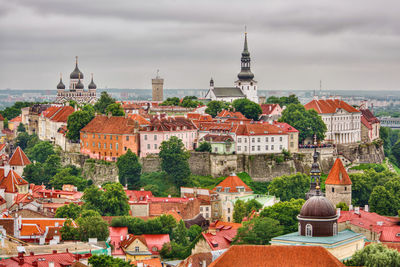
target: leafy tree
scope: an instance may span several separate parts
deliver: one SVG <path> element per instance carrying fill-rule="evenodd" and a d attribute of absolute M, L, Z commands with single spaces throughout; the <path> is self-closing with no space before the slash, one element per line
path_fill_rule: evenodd
<path fill-rule="evenodd" d="M 32 134 L 32 136 L 31 134 L 27 144 L 27 149 L 34 147 L 34 146 L 40 142 L 41 142 L 41 141 L 36 134 Z"/>
<path fill-rule="evenodd" d="M 96 238 L 100 241 L 103 241 L 107 239 L 109 235 L 109 231 L 107 222 L 104 221 L 101 217 L 102 216 L 89 216 L 85 217 L 81 217 L 76 220 L 78 224 L 79 228 L 78 226 L 79 237 L 81 241 L 88 241 L 89 238 Z"/>
<path fill-rule="evenodd" d="M 266 217 L 277 220 L 283 227 L 284 234 L 293 232 L 297 230 L 298 226 L 297 215 L 299 214 L 302 207 L 305 202 L 305 199 L 292 199 L 289 201 L 285 201 L 274 204 L 273 206 L 267 207 L 260 213 L 260 217 Z"/>
<path fill-rule="evenodd" d="M 177 97 L 172 97 L 168 98 L 159 105 L 163 106 L 178 106 L 180 102 L 180 99 Z"/>
<path fill-rule="evenodd" d="M 25 167 L 23 173 L 24 178 L 30 183 L 33 183 L 37 185 L 44 184 L 48 184 L 49 180 L 49 177 L 45 174 L 43 166 L 43 164 L 39 162 L 35 162 L 37 163 L 30 164 L 26 166 Z"/>
<path fill-rule="evenodd" d="M 94 113 L 92 111 L 86 110 L 80 110 L 73 112 L 68 118 L 67 123 L 67 127 L 68 131 L 66 135 L 66 137 L 70 140 L 74 141 L 78 141 L 80 138 L 80 130 L 86 126 L 94 117 Z"/>
<path fill-rule="evenodd" d="M 391 148 L 391 152 L 394 157 L 396 161 L 395 163 L 398 165 L 400 165 L 399 162 L 400 164 L 400 141 L 399 141 L 397 142 L 396 142 L 394 146 Z"/>
<path fill-rule="evenodd" d="M 301 198 L 305 198 L 305 193 L 309 187 L 310 182 L 309 181 L 310 178 L 304 174 L 299 173 L 287 176 L 283 176 L 275 178 L 268 186 L 268 190 L 270 194 L 280 198 L 281 201 L 288 201 L 293 198 L 296 199 Z"/>
<path fill-rule="evenodd" d="M 25 126 L 21 123 L 20 123 L 17 128 L 17 132 L 21 132 L 19 133 L 23 132 L 26 132 L 26 130 Z"/>
<path fill-rule="evenodd" d="M 349 210 L 349 206 L 345 203 L 343 202 L 339 202 L 336 206 L 336 208 L 339 208 L 343 211 L 347 211 Z"/>
<path fill-rule="evenodd" d="M 81 207 L 74 203 L 70 203 L 70 204 L 62 206 L 58 208 L 57 209 L 55 215 L 56 218 L 69 218 L 74 220 L 78 218 L 80 215 L 81 211 Z"/>
<path fill-rule="evenodd" d="M 205 112 L 213 117 L 216 117 L 222 110 L 230 108 L 229 107 L 229 103 L 226 102 L 213 100 L 208 103 Z"/>
<path fill-rule="evenodd" d="M 200 101 L 197 101 L 198 98 L 195 96 L 185 96 L 180 104 L 180 106 L 190 108 L 195 108 L 202 104 Z"/>
<path fill-rule="evenodd" d="M 112 98 L 107 92 L 103 91 L 101 94 L 100 99 L 95 103 L 94 107 L 95 111 L 100 113 L 105 114 L 106 110 L 107 107 L 111 104 L 115 103 L 115 99 Z"/>
<path fill-rule="evenodd" d="M 130 208 L 128 203 L 128 199 L 122 185 L 118 183 L 107 184 L 104 188 L 105 190 L 102 206 L 98 208 L 100 208 L 105 216 L 117 216 L 128 215 Z"/>
<path fill-rule="evenodd" d="M 322 141 L 327 130 L 326 126 L 322 119 L 314 109 L 306 110 L 303 105 L 299 104 L 289 104 L 286 109 L 282 113 L 282 117 L 278 120 L 281 122 L 285 122 L 289 124 L 298 130 L 299 130 L 299 142 L 303 142 L 307 138 L 312 138 L 315 134 L 318 140 Z"/>
<path fill-rule="evenodd" d="M 352 258 L 344 263 L 348 266 L 356 266 L 377 267 L 396 266 L 400 266 L 400 254 L 396 249 L 391 249 L 380 243 L 373 243 L 358 251 L 352 256 Z"/>
<path fill-rule="evenodd" d="M 71 219 L 69 219 L 65 221 L 63 226 L 60 230 L 62 240 L 78 240 L 79 238 L 79 230 L 75 227 L 73 225 Z M 60 209 L 59 207 L 57 210 Z"/>
<path fill-rule="evenodd" d="M 28 107 L 36 103 L 32 102 L 25 102 L 17 101 L 10 107 L 5 108 L 2 112 L 1 110 L 0 113 L 7 121 L 12 119 L 20 115 L 21 113 L 21 109 L 25 107 Z"/>
<path fill-rule="evenodd" d="M 124 110 L 123 109 L 121 104 L 119 103 L 113 103 L 108 106 L 107 107 L 105 113 L 106 111 L 106 115 L 107 114 L 111 113 L 113 117 L 114 116 L 124 116 L 125 114 Z"/>
<path fill-rule="evenodd" d="M 104 192 L 97 187 L 93 185 L 91 186 L 86 188 L 82 197 L 82 200 L 84 200 L 84 209 L 88 209 L 95 210 L 100 212 L 102 209 L 104 194 Z"/>
<path fill-rule="evenodd" d="M 57 174 L 57 172 L 59 172 L 62 167 L 61 164 L 61 159 L 59 155 L 55 154 L 53 154 L 48 157 L 43 165 L 43 170 L 47 177 L 49 177 L 49 178 Z M 47 184 L 48 182 L 48 178 L 46 183 Z"/>
<path fill-rule="evenodd" d="M 375 212 L 382 215 L 393 215 L 397 214 L 398 209 L 392 204 L 396 201 L 395 200 L 394 196 L 383 186 L 376 186 L 373 190 L 370 196 L 369 200 L 369 204 L 372 212 Z"/>
<path fill-rule="evenodd" d="M 3 125 L 4 130 L 5 129 L 9 129 L 9 120 L 6 118 L 4 118 Z"/>
<path fill-rule="evenodd" d="M 262 112 L 260 105 L 248 99 L 235 99 L 232 104 L 235 109 L 243 114 L 246 118 L 254 120 L 258 120 L 260 115 Z"/>
<path fill-rule="evenodd" d="M 195 240 L 201 233 L 202 232 L 202 228 L 198 225 L 194 224 L 196 225 L 189 226 L 191 227 L 189 228 L 187 233 L 189 238 L 190 243 L 191 242 Z"/>
<path fill-rule="evenodd" d="M 188 246 L 176 243 L 177 242 L 172 241 L 172 242 L 164 244 L 160 252 L 160 256 L 163 258 L 182 259 L 184 259 L 190 256 L 191 252 Z"/>
<path fill-rule="evenodd" d="M 25 132 L 20 132 L 22 133 L 19 133 L 15 141 L 16 142 L 16 146 L 20 146 L 22 150 L 25 150 L 27 148 L 28 142 L 30 139 L 30 138 L 29 134 Z"/>
<path fill-rule="evenodd" d="M 173 136 L 168 140 L 162 142 L 160 148 L 159 156 L 161 159 L 161 169 L 166 172 L 175 185 L 179 186 L 178 187 L 186 185 L 189 181 L 190 176 L 191 172 L 189 166 L 188 160 L 190 156 L 188 152 L 184 150 L 184 145 L 181 139 Z"/>
<path fill-rule="evenodd" d="M 255 217 L 250 221 L 244 222 L 243 227 L 239 228 L 237 234 L 234 239 L 233 242 L 237 244 L 246 244 L 265 245 L 269 244 L 270 240 L 274 237 L 281 235 L 283 232 L 283 226 L 279 224 L 279 221 L 272 219 L 268 217 Z"/>
<path fill-rule="evenodd" d="M 111 223 L 111 226 L 116 227 L 128 227 L 128 233 L 139 234 L 171 234 L 173 230 L 177 225 L 176 220 L 170 215 L 161 215 L 161 216 L 145 221 L 140 218 L 128 216 L 122 216 L 114 218 Z"/>
<path fill-rule="evenodd" d="M 107 255 L 94 255 L 89 258 L 88 263 L 91 265 L 89 266 L 98 267 L 130 267 L 132 266 L 129 262 L 125 261 L 122 259 Z"/>
<path fill-rule="evenodd" d="M 237 200 L 235 203 L 234 207 L 233 218 L 234 222 L 239 223 L 241 223 L 244 217 L 246 217 L 248 213 L 247 214 L 246 205 L 243 200 Z"/>
<path fill-rule="evenodd" d="M 250 200 L 245 202 L 246 206 L 246 210 L 247 214 L 246 216 L 250 215 L 253 211 L 257 211 L 261 209 L 262 208 L 262 204 L 257 201 L 258 200 L 252 199 Z"/>
<path fill-rule="evenodd" d="M 50 156 L 54 154 L 55 154 L 55 152 L 52 145 L 49 142 L 45 141 L 41 141 L 33 146 L 33 147 L 28 149 L 27 151 L 27 155 L 29 159 L 39 162 L 44 163 L 47 159 Z"/>
<path fill-rule="evenodd" d="M 180 220 L 177 227 L 173 230 L 172 235 L 172 240 L 179 244 L 186 246 L 189 244 L 188 235 L 188 231 L 183 220 Z"/>
<path fill-rule="evenodd" d="M 76 186 L 79 191 L 83 191 L 87 184 L 87 180 L 81 177 L 72 175 L 71 173 L 72 169 L 68 168 L 64 168 L 59 172 L 55 175 L 51 179 L 49 183 L 55 188 L 57 189 L 61 189 L 64 184 L 70 184 Z"/>
<path fill-rule="evenodd" d="M 128 184 L 129 188 L 133 188 L 137 187 L 140 180 L 141 169 L 142 169 L 138 156 L 129 149 L 128 150 L 128 151 L 117 159 L 117 163 L 119 178 L 120 183 L 125 185 Z"/>
<path fill-rule="evenodd" d="M 201 142 L 198 148 L 196 148 L 196 151 L 201 152 L 211 152 L 211 150 L 212 148 L 210 143 L 206 141 L 202 142 Z"/>
<path fill-rule="evenodd" d="M 282 107 L 287 106 L 291 104 L 301 104 L 296 95 L 293 94 L 288 97 L 285 96 L 281 97 L 272 96 L 267 99 L 266 103 L 271 104 L 278 104 Z"/>

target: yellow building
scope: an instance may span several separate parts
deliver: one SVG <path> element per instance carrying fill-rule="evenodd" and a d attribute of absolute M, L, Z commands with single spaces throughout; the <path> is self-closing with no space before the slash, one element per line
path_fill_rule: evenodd
<path fill-rule="evenodd" d="M 130 234 L 127 239 L 121 242 L 121 247 L 125 253 L 127 261 L 133 261 L 144 260 L 154 258 L 159 258 L 159 253 L 165 243 L 169 243 L 170 239 L 168 234 L 158 234 L 134 235 Z"/>

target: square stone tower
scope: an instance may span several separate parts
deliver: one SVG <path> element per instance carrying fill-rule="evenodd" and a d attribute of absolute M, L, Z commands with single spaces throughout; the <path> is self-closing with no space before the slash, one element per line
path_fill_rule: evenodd
<path fill-rule="evenodd" d="M 155 101 L 163 101 L 163 87 L 164 79 L 160 78 L 159 76 L 159 72 L 157 69 L 157 74 L 156 78 L 152 79 L 152 100 Z"/>

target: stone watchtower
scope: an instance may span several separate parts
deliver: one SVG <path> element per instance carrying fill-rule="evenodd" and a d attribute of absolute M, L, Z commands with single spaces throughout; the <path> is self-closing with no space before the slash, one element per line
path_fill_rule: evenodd
<path fill-rule="evenodd" d="M 157 74 L 156 78 L 152 79 L 152 100 L 155 101 L 163 101 L 163 87 L 164 79 L 160 78 L 159 76 L 159 72 L 157 69 Z"/>
<path fill-rule="evenodd" d="M 341 160 L 337 158 L 325 182 L 325 193 L 327 198 L 336 206 L 340 202 L 345 202 L 348 206 L 351 205 L 352 195 L 352 189 L 351 187 L 352 183 L 350 178 Z"/>

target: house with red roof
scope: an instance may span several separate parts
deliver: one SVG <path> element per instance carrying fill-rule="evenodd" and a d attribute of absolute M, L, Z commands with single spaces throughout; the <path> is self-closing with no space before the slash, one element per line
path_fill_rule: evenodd
<path fill-rule="evenodd" d="M 10 120 L 9 119 L 8 126 L 8 127 L 11 131 L 16 132 L 17 130 L 17 128 L 22 121 L 22 119 L 21 115 L 20 115 L 16 117 Z"/>
<path fill-rule="evenodd" d="M 0 155 L 7 155 L 6 148 L 7 148 L 7 144 L 0 144 Z"/>
<path fill-rule="evenodd" d="M 235 245 L 230 247 L 227 251 L 210 264 L 209 267 L 219 267 L 242 266 L 254 266 L 273 267 L 277 266 L 284 267 L 344 267 L 345 265 L 334 256 L 325 248 L 317 246 L 280 246 L 258 245 Z"/>
<path fill-rule="evenodd" d="M 113 250 L 112 248 L 111 254 L 114 258 L 115 257 L 121 258 L 125 260 L 125 254 L 121 247 L 121 242 L 128 237 L 128 227 L 111 227 L 110 225 L 109 230 L 109 244 L 112 245 Z"/>
<path fill-rule="evenodd" d="M 361 141 L 361 112 L 352 106 L 339 99 L 321 99 L 315 98 L 304 106 L 307 110 L 314 109 L 321 117 L 327 127 L 327 131 L 325 135 L 325 142 L 335 143 L 336 144 L 342 144 L 355 143 Z M 309 140 L 310 144 L 313 141 Z"/>
<path fill-rule="evenodd" d="M 212 191 L 218 195 L 219 201 L 213 205 L 212 214 L 213 212 L 213 217 L 219 217 L 222 221 L 231 222 L 233 219 L 233 215 L 234 205 L 232 200 L 240 197 L 249 195 L 253 194 L 252 189 L 243 182 L 237 175 L 233 173 L 217 185 Z M 217 206 L 217 208 L 214 207 Z"/>
<path fill-rule="evenodd" d="M 279 104 L 261 104 L 260 107 L 261 105 L 262 112 L 260 116 L 260 120 L 265 121 L 275 121 L 279 119 L 281 117 L 283 109 L 281 108 Z"/>
<path fill-rule="evenodd" d="M 328 199 L 332 202 L 334 206 L 341 202 L 345 203 L 349 206 L 351 205 L 352 195 L 352 183 L 350 178 L 340 158 L 337 158 L 334 163 L 325 182 L 325 194 Z"/>
<path fill-rule="evenodd" d="M 130 261 L 144 260 L 154 258 L 159 258 L 159 253 L 165 243 L 170 243 L 170 238 L 168 234 L 151 234 L 135 235 L 129 234 L 127 238 L 124 239 L 121 243 L 121 249 L 125 252 L 127 261 L 132 260 Z"/>
<path fill-rule="evenodd" d="M 283 130 L 284 131 L 288 134 L 288 145 L 287 143 L 288 151 L 290 151 L 292 153 L 296 153 L 298 152 L 299 142 L 299 132 L 297 129 L 290 125 L 284 122 L 273 121 L 273 125 Z"/>
<path fill-rule="evenodd" d="M 29 185 L 27 181 L 23 179 L 20 175 L 13 170 L 11 168 L 7 163 L 2 162 L 2 166 L 0 166 L 0 188 L 4 189 L 4 196 L 1 196 L 7 201 L 7 207 L 10 207 L 14 203 L 15 197 L 19 194 L 24 194 L 28 193 Z"/>
<path fill-rule="evenodd" d="M 201 237 L 192 250 L 192 254 L 202 253 L 214 251 L 219 251 L 228 249 L 230 247 L 233 240 L 237 233 L 238 228 L 234 227 L 228 224 L 226 225 L 222 222 L 217 226 L 211 223 L 207 233 L 203 232 Z"/>
<path fill-rule="evenodd" d="M 18 256 L 12 257 L 5 259 L 0 260 L 0 267 L 36 267 L 45 267 L 50 266 L 54 267 L 77 266 L 87 266 L 83 264 L 78 264 L 81 262 L 86 262 L 92 255 L 91 253 L 81 254 L 75 254 L 68 252 L 58 253 L 55 249 L 52 254 L 36 254 L 36 255 L 32 252 L 28 255 L 24 255 L 24 252 L 19 252 Z"/>
<path fill-rule="evenodd" d="M 23 170 L 27 165 L 31 164 L 31 162 L 26 155 L 22 149 L 18 146 L 11 157 L 9 161 L 9 164 L 11 168 L 21 176 L 22 176 L 23 172 Z"/>
<path fill-rule="evenodd" d="M 361 133 L 362 137 L 361 137 L 364 142 L 371 142 L 379 138 L 380 138 L 380 123 L 379 119 L 374 116 L 372 112 L 368 109 L 360 109 L 361 113 L 362 113 L 361 120 Z"/>

